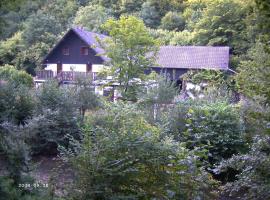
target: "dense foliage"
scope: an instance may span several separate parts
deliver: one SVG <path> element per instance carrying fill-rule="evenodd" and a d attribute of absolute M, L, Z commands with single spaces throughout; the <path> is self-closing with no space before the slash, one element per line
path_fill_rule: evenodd
<path fill-rule="evenodd" d="M 189 151 L 180 143 L 169 137 L 162 139 L 160 130 L 146 121 L 140 111 L 133 105 L 128 105 L 121 104 L 117 105 L 110 105 L 104 110 L 97 113 L 87 121 L 84 127 L 84 136 L 83 143 L 78 145 L 77 151 L 73 159 L 69 151 L 66 155 L 73 163 L 78 175 L 78 182 L 75 188 L 78 192 L 73 199 L 150 199 L 154 198 L 159 199 L 188 199 L 205 198 L 210 199 L 215 197 L 214 182 L 208 173 L 198 166 L 199 161 L 195 151 Z M 202 176 L 199 178 L 194 178 L 198 176 Z"/>
<path fill-rule="evenodd" d="M 229 199 L 270 199 L 269 172 L 270 96 L 270 66 L 269 53 L 270 5 L 268 0 L 95 0 L 16 0 L 12 1 L 2 0 L 0 6 L 0 199 L 57 199 L 55 195 L 67 199 Z M 95 94 L 91 80 L 79 78 L 73 86 L 60 86 L 52 80 L 34 89 L 31 74 L 35 76 L 35 70 L 41 68 L 42 60 L 49 50 L 64 34 L 71 26 L 84 26 L 87 30 L 111 35 L 106 43 L 102 43 L 110 59 L 108 72 L 120 85 L 123 99 L 116 103 L 109 103 L 101 97 Z M 188 91 L 182 90 L 165 76 L 145 75 L 150 66 L 155 65 L 155 55 L 159 45 L 197 45 L 230 46 L 230 72 L 224 73 L 219 71 L 203 70 L 190 71 L 181 78 L 186 82 L 190 82 L 201 87 L 188 97 Z M 55 190 L 53 184 L 48 189 L 18 188 L 19 183 L 31 183 L 35 181 L 30 172 L 36 166 L 31 163 L 39 156 L 59 156 L 67 163 L 57 166 L 62 169 L 71 168 L 73 184 L 67 185 L 62 193 Z"/>
<path fill-rule="evenodd" d="M 148 32 L 143 22 L 135 17 L 129 17 L 121 16 L 118 21 L 110 19 L 103 25 L 104 30 L 108 32 L 111 37 L 103 42 L 102 47 L 103 45 L 107 55 L 110 59 L 109 64 L 109 74 L 113 76 L 113 81 L 117 81 L 120 85 L 120 89 L 122 90 L 122 94 L 123 98 L 127 99 L 132 100 L 136 99 L 137 91 L 138 80 L 145 80 L 145 71 L 151 69 L 149 68 L 155 64 L 156 53 L 157 49 L 157 41 L 152 38 Z M 149 52 L 152 52 L 152 55 L 149 55 Z"/>

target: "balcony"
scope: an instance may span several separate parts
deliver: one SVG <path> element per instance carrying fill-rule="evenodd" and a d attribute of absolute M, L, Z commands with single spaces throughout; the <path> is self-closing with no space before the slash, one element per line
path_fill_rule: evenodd
<path fill-rule="evenodd" d="M 83 72 L 67 71 L 63 71 L 56 74 L 51 70 L 41 70 L 36 72 L 36 77 L 34 78 L 35 82 L 43 82 L 49 80 L 55 79 L 58 80 L 59 83 L 69 82 L 73 82 L 77 80 L 75 79 L 82 77 L 93 78 L 93 73 L 91 72 Z"/>

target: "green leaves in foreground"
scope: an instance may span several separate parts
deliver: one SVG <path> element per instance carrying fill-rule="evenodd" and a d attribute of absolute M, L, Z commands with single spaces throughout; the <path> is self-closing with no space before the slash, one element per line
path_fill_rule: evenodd
<path fill-rule="evenodd" d="M 189 199 L 204 198 L 211 199 L 213 196 L 213 183 L 208 174 L 198 167 L 198 161 L 193 151 L 187 151 L 181 144 L 168 137 L 161 139 L 159 129 L 149 124 L 143 117 L 139 111 L 136 111 L 136 106 L 120 104 L 121 105 L 112 105 L 104 111 L 96 114 L 84 127 L 84 140 L 77 153 L 73 158 L 72 161 L 78 175 L 78 180 L 74 190 L 78 191 L 73 199 Z"/>

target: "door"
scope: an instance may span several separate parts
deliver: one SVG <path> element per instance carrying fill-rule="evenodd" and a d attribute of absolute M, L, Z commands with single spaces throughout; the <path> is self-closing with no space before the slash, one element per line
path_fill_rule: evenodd
<path fill-rule="evenodd" d="M 61 71 L 62 73 L 62 63 L 57 63 L 57 73 L 58 75 Z"/>
<path fill-rule="evenodd" d="M 86 68 L 86 72 L 91 72 L 92 70 L 92 64 L 91 63 L 87 63 Z"/>

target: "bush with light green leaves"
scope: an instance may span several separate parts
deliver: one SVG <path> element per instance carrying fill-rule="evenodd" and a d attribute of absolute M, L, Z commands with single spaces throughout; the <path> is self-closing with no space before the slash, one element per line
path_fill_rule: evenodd
<path fill-rule="evenodd" d="M 212 180 L 208 173 L 198 167 L 200 161 L 198 160 L 197 151 L 189 151 L 178 142 L 169 137 L 161 137 L 160 129 L 150 124 L 144 119 L 143 114 L 134 105 L 122 104 L 113 104 L 108 106 L 105 110 L 98 112 L 87 121 L 83 128 L 84 137 L 82 145 L 74 140 L 78 147 L 71 150 L 67 149 L 61 150 L 65 158 L 72 162 L 75 169 L 77 181 L 71 195 L 72 199 L 188 199 L 205 198 L 210 199 L 215 197 L 215 186 L 216 182 Z"/>

